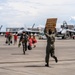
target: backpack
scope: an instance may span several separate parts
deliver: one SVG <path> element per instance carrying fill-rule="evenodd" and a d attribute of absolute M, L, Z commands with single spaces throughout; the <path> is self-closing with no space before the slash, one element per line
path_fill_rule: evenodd
<path fill-rule="evenodd" d="M 28 46 L 28 50 L 32 50 L 32 48 L 29 44 Z"/>

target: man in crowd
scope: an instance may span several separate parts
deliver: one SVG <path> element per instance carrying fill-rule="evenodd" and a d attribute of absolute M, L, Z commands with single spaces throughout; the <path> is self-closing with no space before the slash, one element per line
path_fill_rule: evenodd
<path fill-rule="evenodd" d="M 25 54 L 25 52 L 27 49 L 27 45 L 28 37 L 25 31 L 23 31 L 19 41 L 19 43 L 20 45 L 22 41 L 23 50 L 23 54 Z"/>

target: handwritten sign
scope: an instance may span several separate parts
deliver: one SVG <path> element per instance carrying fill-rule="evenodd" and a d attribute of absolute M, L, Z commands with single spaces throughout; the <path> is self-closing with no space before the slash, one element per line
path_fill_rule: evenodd
<path fill-rule="evenodd" d="M 47 18 L 46 25 L 47 30 L 51 29 L 52 31 L 56 31 L 55 30 L 57 19 L 57 18 L 49 18 L 48 20 Z"/>

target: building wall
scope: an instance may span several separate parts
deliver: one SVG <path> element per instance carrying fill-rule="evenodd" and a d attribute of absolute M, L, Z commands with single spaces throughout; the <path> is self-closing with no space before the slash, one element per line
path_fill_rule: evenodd
<path fill-rule="evenodd" d="M 6 28 L 6 31 L 11 32 L 18 32 L 18 30 L 22 29 L 20 28 Z"/>

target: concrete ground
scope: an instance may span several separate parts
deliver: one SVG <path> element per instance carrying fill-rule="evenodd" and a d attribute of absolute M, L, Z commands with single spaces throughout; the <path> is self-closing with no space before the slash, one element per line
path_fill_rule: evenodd
<path fill-rule="evenodd" d="M 11 46 L 5 44 L 5 39 L 4 37 L 0 37 L 0 75 L 75 75 L 75 40 L 56 40 L 55 45 L 55 54 L 58 58 L 59 62 L 57 63 L 56 64 L 53 58 L 50 58 L 50 64 L 49 62 L 50 67 L 46 67 L 44 66 L 45 64 L 45 52 L 46 44 L 46 40 L 38 40 L 37 47 L 32 50 L 29 51 L 29 49 L 26 53 L 26 55 L 23 55 L 22 48 L 21 46 L 19 49 L 17 45 L 12 45 L 14 44 L 10 45 Z"/>

